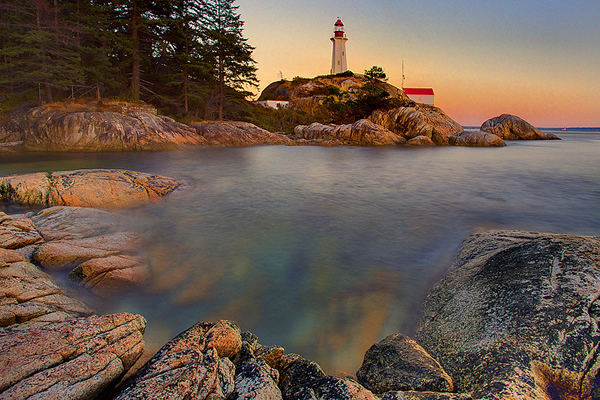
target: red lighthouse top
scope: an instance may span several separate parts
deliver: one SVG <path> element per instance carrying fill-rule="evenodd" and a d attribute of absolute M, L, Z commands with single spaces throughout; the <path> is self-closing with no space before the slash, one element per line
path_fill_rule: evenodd
<path fill-rule="evenodd" d="M 344 25 L 341 20 L 339 17 L 334 25 L 334 36 L 337 37 L 344 37 Z"/>

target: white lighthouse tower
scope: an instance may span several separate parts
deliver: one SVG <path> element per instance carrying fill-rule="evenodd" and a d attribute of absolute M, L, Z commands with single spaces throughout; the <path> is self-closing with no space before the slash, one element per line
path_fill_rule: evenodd
<path fill-rule="evenodd" d="M 347 66 L 346 49 L 346 42 L 348 39 L 345 34 L 344 25 L 339 17 L 334 26 L 334 35 L 329 39 L 333 42 L 332 65 L 331 70 L 331 74 L 336 74 L 344 72 L 348 70 Z"/>

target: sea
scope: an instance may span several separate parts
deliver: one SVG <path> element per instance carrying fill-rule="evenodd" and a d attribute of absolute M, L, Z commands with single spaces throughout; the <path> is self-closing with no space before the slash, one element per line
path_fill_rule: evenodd
<path fill-rule="evenodd" d="M 263 345 L 282 345 L 287 353 L 297 353 L 320 364 L 328 374 L 355 374 L 368 347 L 392 333 L 413 334 L 419 319 L 420 306 L 428 291 L 448 272 L 459 245 L 472 233 L 496 229 L 511 229 L 579 235 L 600 235 L 600 132 L 544 130 L 563 139 L 548 141 L 508 141 L 504 148 L 437 147 L 415 148 L 264 146 L 241 148 L 202 148 L 163 152 L 99 153 L 5 153 L 0 155 L 0 175 L 86 168 L 119 168 L 173 177 L 186 181 L 187 189 L 160 202 L 118 212 L 128 228 L 142 234 L 146 243 L 141 254 L 148 262 L 151 276 L 146 284 L 109 298 L 78 291 L 99 313 L 129 312 L 142 314 L 148 321 L 145 337 L 148 355 L 198 321 L 235 320 L 243 330 L 256 334 Z M 24 211 L 3 206 L 8 213 Z"/>

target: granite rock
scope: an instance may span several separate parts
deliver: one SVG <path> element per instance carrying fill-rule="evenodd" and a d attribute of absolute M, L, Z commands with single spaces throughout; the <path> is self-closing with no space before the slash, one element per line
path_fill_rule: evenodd
<path fill-rule="evenodd" d="M 235 366 L 228 357 L 220 358 L 218 354 L 219 344 L 214 342 L 211 338 L 216 339 L 218 343 L 224 335 L 210 331 L 218 324 L 204 322 L 200 322 L 183 332 L 164 346 L 141 368 L 125 382 L 120 387 L 115 394 L 115 399 L 131 399 L 154 398 L 183 399 L 193 398 L 198 399 L 226 399 L 233 393 L 235 386 Z M 223 330 L 225 326 L 232 327 L 233 323 L 226 321 L 221 321 L 216 329 Z"/>
<path fill-rule="evenodd" d="M 530 140 L 549 139 L 544 133 L 519 117 L 509 114 L 504 114 L 490 119 L 483 123 L 480 129 L 482 131 L 496 135 L 505 140 L 514 140 L 519 139 Z"/>
<path fill-rule="evenodd" d="M 30 263 L 18 260 L 19 257 L 14 254 L 9 257 L 4 258 L 4 265 L 0 260 L 0 327 L 9 328 L 13 330 L 25 330 L 66 321 L 78 317 L 91 315 L 93 311 L 85 304 L 64 293 L 48 274 L 40 270 L 40 268 Z"/>
<path fill-rule="evenodd" d="M 156 200 L 163 196 L 172 192 L 184 184 L 180 181 L 175 179 L 131 171 L 111 169 L 91 169 L 45 173 L 35 173 L 0 177 L 0 200 L 19 204 L 30 205 L 53 206 L 57 205 L 108 208 L 132 207 L 150 201 Z"/>
<path fill-rule="evenodd" d="M 453 382 L 440 365 L 419 345 L 413 340 L 401 334 L 395 334 L 387 337 L 373 346 L 366 352 L 364 361 L 356 376 L 359 382 L 366 388 L 378 394 L 390 391 L 404 391 L 411 390 L 420 391 L 453 392 Z"/>
<path fill-rule="evenodd" d="M 464 131 L 449 137 L 449 141 L 450 145 L 460 146 L 481 147 L 502 147 L 507 146 L 503 139 L 496 135 L 489 133 L 481 131 Z"/>
<path fill-rule="evenodd" d="M 0 397 L 5 399 L 30 398 L 59 399 L 87 399 L 97 397 L 105 390 L 114 385 L 142 354 L 144 345 L 142 336 L 146 323 L 143 317 L 129 314 L 109 315 L 80 318 L 28 330 L 0 332 L 0 365 L 2 369 L 0 376 Z"/>
<path fill-rule="evenodd" d="M 313 123 L 307 126 L 299 125 L 294 128 L 294 134 L 296 138 L 320 142 L 334 141 L 342 145 L 371 146 L 387 146 L 400 145 L 407 142 L 404 138 L 382 127 L 377 125 L 366 119 L 361 119 L 352 124 L 340 125 L 326 125 L 318 123 Z"/>
<path fill-rule="evenodd" d="M 415 338 L 444 368 L 453 379 L 457 392 L 470 393 L 474 399 L 501 399 L 512 398 L 547 399 L 562 393 L 561 398 L 590 398 L 592 392 L 599 390 L 598 379 L 600 364 L 597 352 L 600 335 L 598 324 L 600 320 L 598 289 L 600 278 L 600 238 L 510 231 L 494 231 L 473 235 L 463 243 L 450 273 L 432 289 L 424 304 L 423 315 Z"/>
<path fill-rule="evenodd" d="M 369 120 L 409 140 L 418 136 L 425 136 L 429 138 L 437 145 L 448 145 L 450 137 L 455 135 L 463 130 L 462 126 L 445 114 L 440 108 L 423 104 L 416 104 L 411 107 L 401 107 L 386 111 L 382 110 L 377 110 L 372 113 Z"/>
<path fill-rule="evenodd" d="M 281 145 L 286 144 L 291 141 L 288 137 L 282 134 L 272 133 L 247 122 L 231 121 L 221 121 L 217 122 L 193 123 L 189 125 L 196 131 L 198 135 L 204 139 L 209 146 L 214 147 L 236 147 L 262 145 Z"/>

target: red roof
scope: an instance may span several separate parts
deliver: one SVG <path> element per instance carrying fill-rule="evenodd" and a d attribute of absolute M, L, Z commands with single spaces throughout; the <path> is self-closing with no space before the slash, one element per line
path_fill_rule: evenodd
<path fill-rule="evenodd" d="M 404 89 L 405 94 L 410 95 L 434 95 L 433 89 L 431 88 L 404 88 L 403 91 Z"/>
<path fill-rule="evenodd" d="M 341 20 L 342 19 L 338 19 L 334 25 L 335 26 L 344 26 L 344 25 Z"/>

